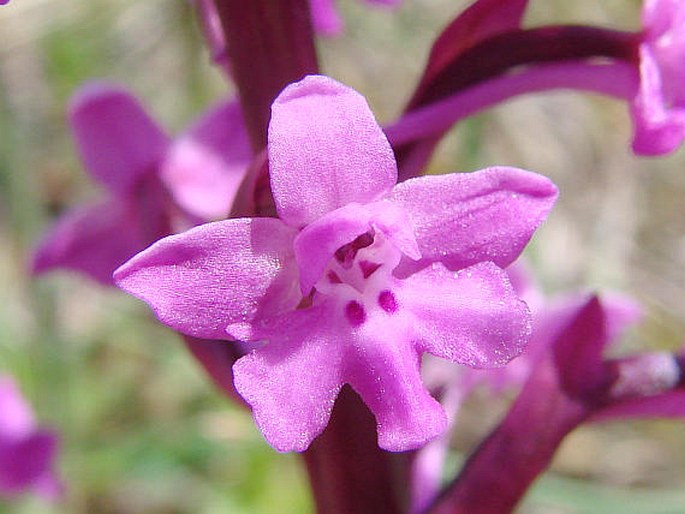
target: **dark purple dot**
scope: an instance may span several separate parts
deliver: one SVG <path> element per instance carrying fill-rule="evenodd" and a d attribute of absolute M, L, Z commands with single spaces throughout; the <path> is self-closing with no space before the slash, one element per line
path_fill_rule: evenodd
<path fill-rule="evenodd" d="M 331 271 L 328 272 L 327 276 L 330 283 L 335 284 L 340 284 L 343 282 L 335 272 L 331 270 Z"/>
<path fill-rule="evenodd" d="M 384 290 L 379 294 L 378 299 L 378 303 L 382 309 L 389 313 L 393 313 L 397 311 L 398 307 L 397 301 L 395 297 L 392 292 L 388 290 Z"/>
<path fill-rule="evenodd" d="M 364 279 L 365 279 L 372 275 L 381 265 L 381 264 L 368 261 L 364 260 L 359 262 L 359 266 L 362 272 Z"/>
<path fill-rule="evenodd" d="M 364 309 L 362 305 L 356 301 L 350 301 L 345 308 L 345 314 L 347 318 L 349 323 L 354 327 L 359 326 L 365 322 L 366 318 L 366 314 Z"/>

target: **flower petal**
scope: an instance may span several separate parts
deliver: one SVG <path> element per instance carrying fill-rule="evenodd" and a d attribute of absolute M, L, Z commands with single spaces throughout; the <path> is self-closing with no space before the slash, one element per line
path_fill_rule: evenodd
<path fill-rule="evenodd" d="M 14 380 L 8 376 L 0 376 L 0 438 L 23 438 L 33 430 L 35 426 L 35 421 L 33 413 L 27 401 L 26 401 Z"/>
<path fill-rule="evenodd" d="M 191 336 L 208 339 L 227 339 L 226 326 L 235 323 L 248 323 L 294 308 L 301 298 L 297 290 L 297 272 L 292 252 L 292 242 L 296 233 L 276 218 L 243 218 L 210 223 L 161 240 L 126 263 L 115 272 L 115 282 L 121 288 L 148 303 L 161 321 L 174 329 Z"/>
<path fill-rule="evenodd" d="M 99 203 L 74 209 L 61 218 L 44 236 L 33 255 L 32 268 L 33 273 L 40 273 L 59 268 L 75 270 L 105 285 L 113 285 L 112 274 L 116 268 L 152 242 L 142 234 L 141 225 L 132 206 L 117 199 L 110 199 Z"/>
<path fill-rule="evenodd" d="M 419 370 L 420 358 L 412 343 L 414 330 L 411 323 L 412 319 L 401 312 L 395 312 L 391 321 L 384 313 L 367 320 L 353 336 L 353 342 L 356 352 L 348 365 L 346 380 L 361 397 L 376 418 L 379 447 L 389 451 L 404 451 L 419 448 L 442 433 L 447 425 L 447 417 L 439 403 L 431 397 L 422 382 Z"/>
<path fill-rule="evenodd" d="M 299 228 L 336 209 L 353 202 L 365 204 L 378 199 L 390 190 L 397 180 L 397 171 L 393 151 L 363 97 L 355 91 L 327 77 L 321 76 L 308 76 L 299 82 L 289 85 L 274 101 L 268 135 L 268 152 L 272 188 L 279 216 L 288 225 Z"/>
<path fill-rule="evenodd" d="M 451 272 L 440 264 L 435 264 L 405 279 L 396 291 L 400 308 L 411 312 L 415 332 L 421 349 L 443 358 L 477 368 L 501 367 L 521 353 L 530 338 L 531 328 L 531 317 L 526 304 L 517 298 L 505 272 L 488 261 L 456 272 Z"/>
<path fill-rule="evenodd" d="M 633 120 L 634 132 L 632 146 L 635 153 L 642 155 L 664 155 L 677 149 L 685 138 L 685 109 L 674 107 L 668 108 L 664 95 L 661 72 L 652 52 L 643 45 L 640 50 L 640 87 L 631 107 L 631 115 Z"/>
<path fill-rule="evenodd" d="M 168 138 L 143 109 L 139 102 L 124 89 L 118 86 L 106 83 L 99 82 L 88 84 L 80 89 L 71 100 L 69 112 L 70 123 L 85 167 L 91 175 L 116 194 L 123 195 L 130 193 L 137 181 L 145 174 L 154 172 L 168 146 Z"/>
<path fill-rule="evenodd" d="M 547 177 L 514 168 L 498 167 L 471 173 L 457 173 L 441 176 L 429 176 L 408 180 L 395 186 L 389 199 L 405 209 L 412 223 L 422 257 L 417 265 L 412 264 L 397 271 L 404 275 L 433 262 L 441 262 L 450 269 L 460 269 L 482 261 L 491 261 L 503 268 L 515 260 L 528 242 L 534 232 L 546 217 L 557 197 L 557 189 Z"/>
<path fill-rule="evenodd" d="M 313 26 L 316 32 L 328 36 L 334 36 L 341 33 L 343 26 L 343 22 L 334 5 L 334 0 L 309 0 Z"/>
<path fill-rule="evenodd" d="M 161 178 L 180 206 L 190 213 L 205 220 L 211 220 L 227 217 L 238 189 L 245 175 L 251 160 L 252 154 L 238 101 L 232 101 L 223 103 L 209 111 L 172 144 L 161 169 Z"/>
<path fill-rule="evenodd" d="M 269 343 L 238 360 L 233 368 L 236 389 L 252 407 L 256 423 L 269 443 L 278 451 L 304 451 L 309 445 L 326 427 L 336 398 L 343 384 L 342 376 L 345 343 L 335 322 L 335 314 L 330 303 L 323 303 L 307 309 L 294 311 L 282 317 L 265 333 L 260 332 L 259 336 L 268 336 Z"/>

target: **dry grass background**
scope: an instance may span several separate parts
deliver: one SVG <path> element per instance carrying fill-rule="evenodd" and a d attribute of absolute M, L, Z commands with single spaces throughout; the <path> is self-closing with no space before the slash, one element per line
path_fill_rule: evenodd
<path fill-rule="evenodd" d="M 130 513 L 309 512 L 310 505 L 302 475 L 293 456 L 276 456 L 262 441 L 248 416 L 231 408 L 213 392 L 174 336 L 150 321 L 142 305 L 114 291 L 106 291 L 79 277 L 61 273 L 34 281 L 24 273 L 32 242 L 61 210 L 98 194 L 79 166 L 64 120 L 64 107 L 74 88 L 91 77 L 103 77 L 124 83 L 141 97 L 151 113 L 172 133 L 181 129 L 199 110 L 232 89 L 210 65 L 190 9 L 184 0 L 14 0 L 0 9 L 0 314 L 0 367 L 16 374 L 45 422 L 61 429 L 65 441 L 61 468 L 70 490 L 64 503 L 52 508 L 31 499 L 0 507 L 0 512 Z M 431 165 L 431 172 L 464 171 L 496 164 L 519 166 L 549 175 L 562 189 L 559 204 L 527 254 L 549 293 L 579 288 L 624 291 L 645 304 L 646 319 L 618 351 L 642 348 L 676 348 L 685 334 L 685 152 L 658 159 L 635 158 L 629 151 L 630 128 L 625 106 L 613 100 L 566 92 L 521 98 L 465 122 L 447 137 Z M 521 513 L 685 513 L 685 445 L 682 422 L 625 422 L 579 429 L 563 444 L 551 474 L 533 490 Z M 431 41 L 446 22 L 466 4 L 457 0 L 407 0 L 397 13 L 371 9 L 354 0 L 339 1 L 348 24 L 344 37 L 319 41 L 323 71 L 363 92 L 382 122 L 396 117 L 420 72 Z M 591 23 L 623 28 L 637 28 L 640 2 L 625 0 L 590 1 L 532 0 L 526 23 Z M 501 411 L 504 403 L 474 398 L 464 413 L 454 447 L 467 452 Z"/>

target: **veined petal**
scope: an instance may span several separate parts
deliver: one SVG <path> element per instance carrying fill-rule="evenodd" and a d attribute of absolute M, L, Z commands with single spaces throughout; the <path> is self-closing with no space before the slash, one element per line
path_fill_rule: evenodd
<path fill-rule="evenodd" d="M 400 308 L 412 313 L 415 333 L 421 350 L 452 361 L 477 368 L 501 367 L 521 353 L 530 338 L 531 330 L 531 316 L 525 303 L 517 298 L 505 272 L 489 262 L 483 262 L 457 272 L 450 271 L 437 262 L 402 281 L 396 292 Z"/>
<path fill-rule="evenodd" d="M 230 211 L 234 198 L 251 161 L 252 154 L 238 101 L 223 102 L 208 112 L 183 134 L 172 143 L 161 169 L 161 178 L 180 206 L 190 213 L 205 220 L 212 220 L 226 217 Z"/>
<path fill-rule="evenodd" d="M 144 110 L 138 101 L 124 89 L 115 85 L 99 82 L 88 84 L 77 91 L 70 103 L 69 117 L 73 132 L 85 167 L 91 175 L 116 194 L 123 195 L 130 193 L 135 184 L 142 176 L 155 170 L 168 146 L 168 138 Z"/>
<path fill-rule="evenodd" d="M 177 235 L 162 239 L 118 269 L 114 275 L 115 282 L 121 288 L 148 303 L 161 321 L 174 329 L 191 336 L 209 339 L 227 339 L 226 326 L 237 323 L 246 324 L 294 308 L 302 297 L 297 290 L 297 271 L 292 251 L 295 232 L 276 218 L 241 218 L 206 224 Z"/>
<path fill-rule="evenodd" d="M 304 451 L 309 445 L 326 427 L 336 398 L 343 384 L 342 372 L 346 342 L 335 321 L 337 314 L 330 303 L 323 303 L 307 309 L 294 311 L 282 317 L 265 332 L 254 333 L 259 337 L 268 337 L 270 341 L 266 345 L 239 359 L 233 367 L 235 388 L 252 407 L 256 423 L 269 443 L 278 451 Z"/>
<path fill-rule="evenodd" d="M 434 262 L 441 262 L 450 269 L 460 269 L 482 261 L 491 261 L 503 268 L 515 260 L 549 212 L 557 197 L 557 189 L 551 181 L 543 176 L 515 168 L 497 167 L 470 173 L 456 173 L 440 176 L 427 176 L 408 180 L 399 184 L 393 189 L 389 198 L 404 209 L 412 223 L 422 258 L 417 265 L 410 264 L 397 271 L 404 274 Z"/>
<path fill-rule="evenodd" d="M 142 233 L 141 224 L 136 215 L 134 208 L 127 203 L 115 198 L 95 204 L 74 209 L 61 218 L 44 236 L 33 255 L 32 270 L 35 274 L 58 268 L 70 269 L 80 272 L 105 285 L 113 285 L 112 274 L 116 268 L 151 243 Z"/>
<path fill-rule="evenodd" d="M 268 135 L 268 152 L 272 189 L 279 215 L 286 224 L 298 228 L 310 223 L 325 214 L 350 203 L 366 204 L 378 199 L 389 191 L 397 180 L 397 170 L 392 149 L 370 110 L 364 98 L 354 90 L 324 76 L 308 76 L 299 82 L 289 85 L 274 101 Z"/>
<path fill-rule="evenodd" d="M 388 317 L 388 313 L 378 312 L 353 333 L 353 343 L 356 351 L 351 358 L 346 376 L 347 381 L 361 397 L 377 419 L 378 445 L 387 451 L 404 451 L 419 448 L 442 433 L 447 425 L 447 417 L 442 407 L 427 391 L 420 377 L 420 356 L 413 344 L 414 330 L 412 323 L 413 319 L 399 310 Z"/>

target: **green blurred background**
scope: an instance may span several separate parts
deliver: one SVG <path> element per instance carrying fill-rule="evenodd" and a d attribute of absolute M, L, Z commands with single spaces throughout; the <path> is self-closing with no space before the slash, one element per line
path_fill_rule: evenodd
<path fill-rule="evenodd" d="M 0 369 L 14 373 L 44 423 L 61 431 L 63 448 L 59 468 L 68 488 L 64 501 L 52 506 L 30 497 L 0 507 L 0 513 L 307 513 L 312 509 L 304 475 L 295 455 L 278 455 L 263 442 L 249 415 L 233 406 L 215 392 L 175 335 L 155 323 L 141 303 L 67 272 L 32 279 L 26 273 L 28 257 L 37 238 L 63 210 L 100 195 L 79 164 L 65 120 L 65 106 L 74 89 L 90 78 L 105 78 L 125 84 L 143 100 L 149 111 L 171 134 L 179 131 L 210 103 L 231 93 L 233 87 L 211 66 L 192 9 L 185 0 L 15 0 L 0 8 L 0 315 Z M 677 348 L 685 331 L 685 152 L 661 159 L 638 159 L 629 153 L 630 128 L 625 105 L 615 101 L 571 93 L 554 93 L 520 99 L 466 121 L 446 138 L 430 167 L 432 172 L 467 171 L 495 164 L 519 166 L 549 175 L 562 189 L 560 204 L 527 253 L 549 293 L 578 288 L 625 291 L 645 303 L 645 322 L 615 351 L 626 352 L 644 348 Z M 520 513 L 685 513 L 685 431 L 682 421 L 628 422 L 583 428 L 571 435 L 562 447 L 550 473 L 538 483 L 521 508 Z M 347 26 L 343 37 L 319 40 L 322 70 L 365 94 L 380 121 L 391 121 L 399 112 L 419 74 L 431 42 L 443 25 L 466 5 L 458 0 L 406 0 L 397 12 L 372 9 L 355 0 L 339 0 Z M 532 0 L 527 24 L 571 22 L 638 28 L 640 2 L 629 0 L 590 1 Z M 503 411 L 506 401 L 477 395 L 467 405 L 454 440 L 453 468 Z"/>

